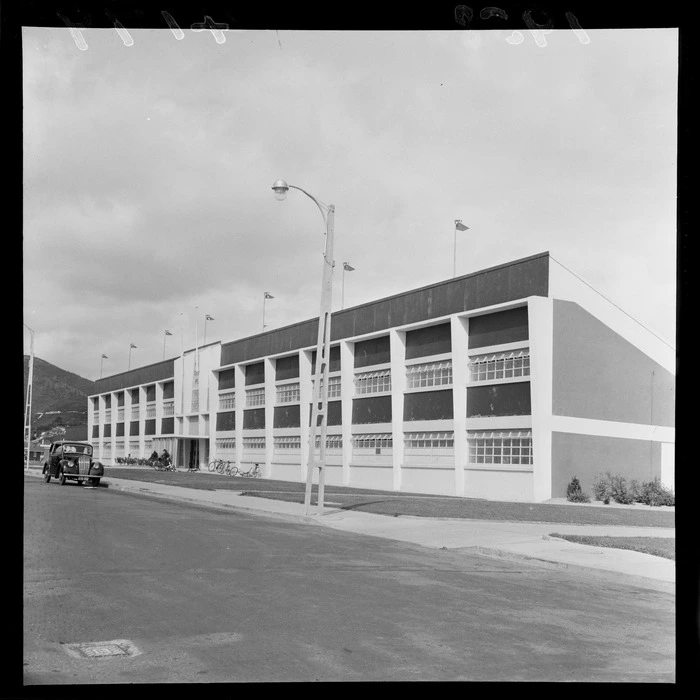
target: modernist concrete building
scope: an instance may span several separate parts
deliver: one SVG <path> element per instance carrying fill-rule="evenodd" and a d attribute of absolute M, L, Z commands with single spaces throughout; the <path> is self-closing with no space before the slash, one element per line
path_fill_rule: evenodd
<path fill-rule="evenodd" d="M 574 475 L 589 492 L 595 475 L 606 470 L 644 481 L 657 476 L 673 489 L 676 351 L 544 253 L 333 313 L 331 329 L 326 484 L 503 500 L 542 501 L 562 496 Z M 98 456 L 108 464 L 120 455 L 145 456 L 166 446 L 179 466 L 206 465 L 217 456 L 244 465 L 258 463 L 265 478 L 305 482 L 318 318 L 241 339 L 207 344 L 175 358 L 101 379 L 89 401 L 89 434 Z"/>

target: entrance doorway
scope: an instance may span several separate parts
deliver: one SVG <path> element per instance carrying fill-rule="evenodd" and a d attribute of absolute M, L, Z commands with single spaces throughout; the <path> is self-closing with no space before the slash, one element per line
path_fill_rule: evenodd
<path fill-rule="evenodd" d="M 195 470 L 199 468 L 199 440 L 190 440 L 190 446 L 188 468 L 189 469 Z"/>

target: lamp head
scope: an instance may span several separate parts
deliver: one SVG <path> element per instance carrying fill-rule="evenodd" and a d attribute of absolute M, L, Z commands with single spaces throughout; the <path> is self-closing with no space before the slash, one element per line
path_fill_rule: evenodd
<path fill-rule="evenodd" d="M 275 198 L 279 201 L 283 201 L 286 197 L 289 187 L 287 183 L 284 180 L 280 179 L 275 181 L 272 187 L 274 194 Z"/>

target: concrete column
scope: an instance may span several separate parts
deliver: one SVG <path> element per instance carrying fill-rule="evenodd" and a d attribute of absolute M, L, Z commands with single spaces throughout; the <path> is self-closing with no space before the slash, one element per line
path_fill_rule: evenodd
<path fill-rule="evenodd" d="M 242 460 L 243 446 L 242 442 L 243 430 L 243 411 L 245 404 L 245 373 L 243 365 L 236 365 L 234 374 L 235 378 L 235 426 L 236 464 L 240 465 Z"/>
<path fill-rule="evenodd" d="M 350 464 L 352 453 L 352 407 L 354 391 L 354 342 L 340 341 L 341 376 L 341 399 L 342 421 L 341 429 L 342 437 L 342 482 L 345 486 L 350 484 Z"/>
<path fill-rule="evenodd" d="M 403 429 L 404 395 L 406 384 L 405 355 L 406 335 L 405 331 L 390 330 L 389 334 L 390 340 L 390 360 L 392 393 L 391 397 L 392 411 L 392 442 L 393 488 L 398 492 L 401 488 L 401 466 L 404 460 L 404 433 Z"/>
<path fill-rule="evenodd" d="M 466 423 L 467 384 L 469 379 L 468 354 L 468 318 L 453 316 L 451 320 L 451 339 L 453 383 L 453 415 L 455 476 L 455 495 L 460 496 L 468 495 L 468 485 L 465 485 L 465 468 L 467 464 L 468 454 Z"/>
<path fill-rule="evenodd" d="M 312 382 L 312 352 L 303 350 L 299 352 L 300 409 L 300 442 L 301 448 L 300 455 L 299 478 L 301 482 L 306 482 L 307 474 L 307 468 L 309 456 L 309 408 L 312 402 L 313 397 Z"/>
<path fill-rule="evenodd" d="M 145 432 L 146 397 L 147 395 L 145 386 L 141 385 L 138 389 L 139 393 L 139 427 L 140 447 L 143 458 L 148 458 L 152 450 L 147 454 L 146 454 L 144 445 L 146 437 Z"/>
<path fill-rule="evenodd" d="M 530 350 L 530 381 L 533 449 L 533 500 L 537 502 L 546 501 L 552 497 L 552 415 L 553 395 L 552 391 L 553 375 L 553 299 L 541 297 L 529 297 L 528 302 L 529 342 Z"/>
<path fill-rule="evenodd" d="M 276 401 L 276 389 L 275 385 L 276 375 L 276 359 L 265 358 L 264 362 L 265 390 L 265 463 L 263 469 L 263 476 L 269 478 L 271 474 L 274 448 L 273 430 L 274 422 L 274 409 Z"/>

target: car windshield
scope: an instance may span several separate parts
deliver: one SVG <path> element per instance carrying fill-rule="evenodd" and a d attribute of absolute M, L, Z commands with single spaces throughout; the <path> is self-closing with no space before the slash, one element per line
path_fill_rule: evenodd
<path fill-rule="evenodd" d="M 88 456 L 92 455 L 92 447 L 88 445 L 63 444 L 63 448 L 64 454 L 83 454 Z"/>

